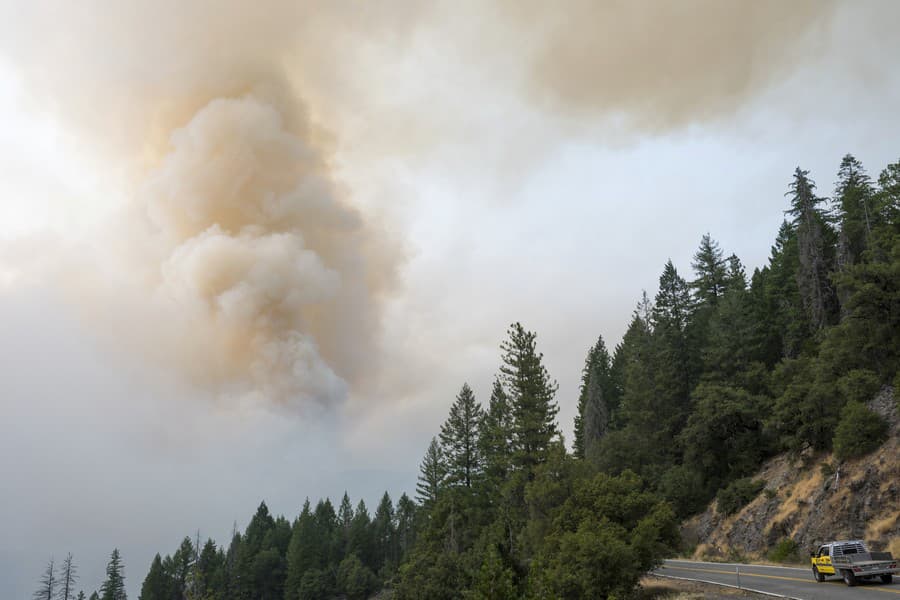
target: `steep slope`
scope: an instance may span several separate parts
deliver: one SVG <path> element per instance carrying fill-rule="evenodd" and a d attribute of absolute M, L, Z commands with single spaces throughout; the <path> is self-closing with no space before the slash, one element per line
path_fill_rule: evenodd
<path fill-rule="evenodd" d="M 833 455 L 808 453 L 797 456 L 781 455 L 768 461 L 754 478 L 765 481 L 765 489 L 735 515 L 725 516 L 718 512 L 715 501 L 702 513 L 682 524 L 682 534 L 685 542 L 695 548 L 693 557 L 711 559 L 763 558 L 783 539 L 793 540 L 797 547 L 796 558 L 800 558 L 819 543 L 834 539 L 864 539 L 875 549 L 889 549 L 900 556 L 900 416 L 892 387 L 886 387 L 868 406 L 885 417 L 891 425 L 889 438 L 878 450 L 867 456 L 838 464 Z"/>

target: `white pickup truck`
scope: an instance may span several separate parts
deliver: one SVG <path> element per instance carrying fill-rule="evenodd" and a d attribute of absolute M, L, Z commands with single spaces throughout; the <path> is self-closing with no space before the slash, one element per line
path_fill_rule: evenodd
<path fill-rule="evenodd" d="M 879 577 L 883 583 L 888 584 L 892 582 L 892 575 L 900 571 L 897 560 L 888 552 L 869 552 L 865 545 L 862 541 L 836 541 L 821 545 L 811 556 L 813 577 L 819 582 L 823 582 L 828 575 L 840 575 L 848 586 L 855 586 L 859 579 Z"/>

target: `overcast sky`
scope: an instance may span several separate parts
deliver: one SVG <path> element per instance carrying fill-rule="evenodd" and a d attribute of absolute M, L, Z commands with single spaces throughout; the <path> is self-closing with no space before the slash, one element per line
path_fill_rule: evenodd
<path fill-rule="evenodd" d="M 296 8 L 293 2 L 110 3 L 0 0 L 0 487 L 0 598 L 28 598 L 48 559 L 74 553 L 86 594 L 99 587 L 108 555 L 115 546 L 123 553 L 129 594 L 136 598 L 154 552 L 171 553 L 186 534 L 226 541 L 234 523 L 243 529 L 261 499 L 276 513 L 296 516 L 305 498 L 352 496 L 373 506 L 382 493 L 413 493 L 420 458 L 464 381 L 486 402 L 507 325 L 516 320 L 535 331 L 549 371 L 559 382 L 560 427 L 570 440 L 581 367 L 587 350 L 601 333 L 610 349 L 619 341 L 642 289 L 653 295 L 664 263 L 669 258 L 686 278 L 700 237 L 708 232 L 751 270 L 764 264 L 787 203 L 784 197 L 794 167 L 809 169 L 821 195 L 830 195 L 841 156 L 853 152 L 873 174 L 900 157 L 897 4 L 870 2 L 759 3 L 635 3 L 633 8 L 576 0 L 567 3 L 389 2 L 361 10 L 354 1 Z"/>

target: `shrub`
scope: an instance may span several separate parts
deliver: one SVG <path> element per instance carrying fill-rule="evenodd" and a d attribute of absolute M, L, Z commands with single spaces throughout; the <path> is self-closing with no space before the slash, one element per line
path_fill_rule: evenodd
<path fill-rule="evenodd" d="M 879 415 L 870 410 L 864 405 L 858 402 L 848 402 L 841 412 L 841 418 L 833 439 L 833 446 L 836 457 L 841 460 L 863 456 L 875 450 L 886 440 L 889 427 L 887 422 Z"/>
<path fill-rule="evenodd" d="M 840 390 L 848 402 L 859 402 L 864 403 L 869 401 L 877 394 L 881 387 L 879 379 L 875 372 L 865 369 L 856 369 L 849 372 L 838 380 L 837 384 Z"/>
<path fill-rule="evenodd" d="M 799 545 L 793 539 L 787 538 L 782 538 L 775 547 L 771 549 L 768 555 L 769 560 L 780 563 L 791 562 L 800 562 Z"/>
<path fill-rule="evenodd" d="M 727 486 L 719 491 L 716 496 L 717 502 L 717 510 L 723 514 L 730 515 L 735 513 L 752 500 L 761 492 L 766 482 L 759 480 L 753 480 L 749 478 L 742 478 L 734 481 Z"/>
<path fill-rule="evenodd" d="M 834 468 L 832 464 L 827 462 L 825 462 L 820 465 L 820 471 L 823 476 L 823 478 L 827 479 L 834 475 Z"/>

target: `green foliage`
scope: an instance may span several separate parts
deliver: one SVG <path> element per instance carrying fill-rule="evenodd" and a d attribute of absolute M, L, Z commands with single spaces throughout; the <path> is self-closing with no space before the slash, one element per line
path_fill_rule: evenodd
<path fill-rule="evenodd" d="M 572 491 L 552 519 L 553 524 L 537 556 L 529 578 L 529 592 L 534 597 L 568 597 L 601 598 L 617 595 L 628 595 L 642 575 L 658 564 L 660 557 L 674 550 L 678 543 L 677 523 L 670 507 L 653 494 L 643 491 L 641 481 L 633 474 L 627 473 L 616 478 L 603 474 L 575 480 Z"/>
<path fill-rule="evenodd" d="M 856 369 L 849 372 L 838 380 L 838 387 L 847 401 L 852 402 L 864 403 L 873 399 L 881 387 L 881 383 L 877 374 L 871 370 L 865 369 Z"/>
<path fill-rule="evenodd" d="M 529 479 L 535 467 L 546 459 L 550 444 L 559 435 L 555 419 L 559 409 L 554 399 L 557 388 L 556 382 L 552 381 L 543 363 L 543 355 L 536 350 L 536 334 L 527 330 L 519 323 L 513 323 L 508 330 L 508 339 L 501 344 L 502 355 L 501 378 L 505 392 L 510 401 L 512 417 L 513 464 L 524 471 Z"/>
<path fill-rule="evenodd" d="M 875 450 L 886 440 L 889 428 L 888 423 L 879 415 L 870 410 L 863 404 L 856 402 L 849 402 L 841 412 L 840 423 L 835 431 L 834 444 L 835 455 L 839 460 L 843 460 L 863 456 Z"/>
<path fill-rule="evenodd" d="M 727 486 L 719 491 L 716 496 L 717 504 L 717 510 L 724 515 L 730 515 L 737 512 L 756 497 L 762 490 L 765 485 L 764 481 L 747 478 L 742 478 L 732 482 Z"/>
<path fill-rule="evenodd" d="M 778 542 L 776 546 L 769 551 L 768 555 L 768 559 L 773 562 L 782 563 L 793 563 L 800 562 L 800 549 L 798 544 L 792 538 L 784 538 Z"/>
<path fill-rule="evenodd" d="M 371 570 L 365 567 L 355 554 L 350 554 L 340 564 L 337 571 L 337 591 L 346 595 L 348 600 L 363 600 L 379 587 L 378 580 Z"/>
<path fill-rule="evenodd" d="M 441 427 L 440 438 L 442 452 L 446 462 L 447 474 L 446 479 L 448 484 L 469 487 L 482 471 L 482 460 L 478 440 L 478 430 L 483 418 L 481 406 L 477 403 L 474 393 L 468 384 L 464 384 L 450 410 L 447 420 Z"/>
<path fill-rule="evenodd" d="M 127 600 L 127 596 L 124 581 L 124 569 L 118 549 L 114 549 L 111 555 L 106 570 L 106 579 L 101 586 L 100 593 L 101 600 Z"/>

